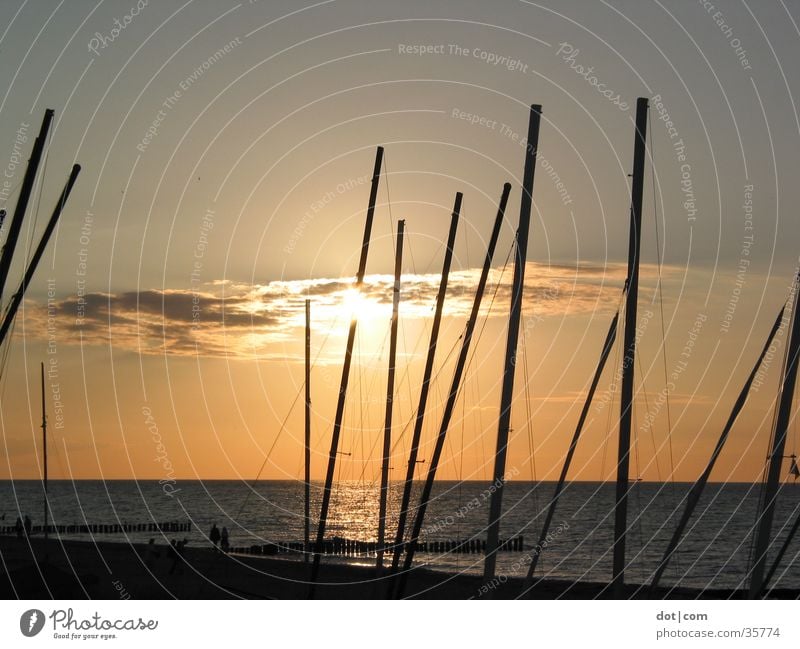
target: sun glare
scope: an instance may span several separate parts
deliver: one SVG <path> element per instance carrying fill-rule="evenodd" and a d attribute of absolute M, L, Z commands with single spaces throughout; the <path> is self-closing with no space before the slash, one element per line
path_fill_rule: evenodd
<path fill-rule="evenodd" d="M 388 320 L 391 314 L 391 306 L 387 304 L 383 304 L 362 294 L 357 288 L 350 288 L 344 291 L 342 303 L 344 314 L 358 318 L 359 324 L 368 328 L 372 325 L 377 325 L 383 320 Z"/>

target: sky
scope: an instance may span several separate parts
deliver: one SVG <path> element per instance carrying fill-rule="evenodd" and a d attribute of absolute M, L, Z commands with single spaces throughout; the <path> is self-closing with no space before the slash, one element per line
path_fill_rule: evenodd
<path fill-rule="evenodd" d="M 0 162 L 4 180 L 0 209 L 13 210 L 30 148 L 46 108 L 55 109 L 54 127 L 18 249 L 28 251 L 38 239 L 72 163 L 83 169 L 5 345 L 0 388 L 0 479 L 41 476 L 39 364 L 45 362 L 51 478 L 296 479 L 302 475 L 304 300 L 312 302 L 312 477 L 324 476 L 350 314 L 359 314 L 354 365 L 346 407 L 337 479 L 375 481 L 379 474 L 397 219 L 406 220 L 391 477 L 400 479 L 419 393 L 450 215 L 456 191 L 464 196 L 420 455 L 430 454 L 504 181 L 513 184 L 470 359 L 439 473 L 442 479 L 488 479 L 492 471 L 513 262 L 508 261 L 518 220 L 529 105 L 543 105 L 535 185 L 508 469 L 518 479 L 556 479 L 625 282 L 636 97 L 650 98 L 648 152 L 645 175 L 632 472 L 646 480 L 696 480 L 790 290 L 798 263 L 800 123 L 796 106 L 800 11 L 790 3 L 718 2 L 349 2 L 176 2 L 8 0 L 0 36 Z M 763 468 L 786 337 L 785 325 L 711 478 L 715 480 L 756 481 Z M 598 390 L 569 478 L 594 481 L 614 477 L 619 404 L 617 344 Z M 353 289 L 376 150 L 385 147 L 364 291 Z M 4 299 L 17 289 L 26 255 L 18 253 Z M 797 448 L 793 426 L 787 448 Z"/>

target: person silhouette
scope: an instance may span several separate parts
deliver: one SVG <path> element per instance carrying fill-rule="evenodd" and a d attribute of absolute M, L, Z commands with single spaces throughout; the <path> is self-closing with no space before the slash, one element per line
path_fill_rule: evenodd
<path fill-rule="evenodd" d="M 227 527 L 223 526 L 221 533 L 221 547 L 222 551 L 227 553 L 229 549 L 229 533 Z"/>
<path fill-rule="evenodd" d="M 32 522 L 28 515 L 26 515 L 24 519 L 24 528 L 26 537 L 30 537 L 32 532 Z"/>
<path fill-rule="evenodd" d="M 210 531 L 209 538 L 213 545 L 216 546 L 218 545 L 221 537 L 220 532 L 215 523 L 214 523 Z"/>
<path fill-rule="evenodd" d="M 15 525 L 15 529 L 16 533 L 18 539 L 22 539 L 23 535 L 23 523 L 20 517 L 17 517 Z"/>

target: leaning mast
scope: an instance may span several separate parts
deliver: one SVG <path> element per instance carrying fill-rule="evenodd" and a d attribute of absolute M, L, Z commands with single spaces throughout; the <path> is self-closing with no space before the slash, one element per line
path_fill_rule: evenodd
<path fill-rule="evenodd" d="M 525 269 L 532 202 L 532 195 L 542 106 L 534 104 L 530 109 L 519 223 L 516 238 L 516 249 L 511 301 L 511 310 L 509 322 L 498 427 L 497 441 L 490 506 L 483 579 L 489 583 L 495 577 L 496 554 L 498 550 L 506 458 L 509 434 L 518 338 L 520 326 Z"/>
<path fill-rule="evenodd" d="M 391 437 L 397 346 L 403 244 L 405 221 L 401 219 L 398 223 L 394 274 L 393 297 L 393 305 L 390 332 L 390 345 L 384 430 L 379 509 L 379 523 L 377 543 L 377 555 L 376 568 L 379 574 L 383 568 L 383 558 L 385 550 L 385 536 L 389 479 L 389 468 L 391 449 Z"/>
<path fill-rule="evenodd" d="M 790 342 L 787 353 L 778 412 L 769 460 L 766 483 L 761 504 L 759 521 L 755 536 L 755 551 L 749 593 L 750 598 L 760 598 L 765 583 L 764 576 L 772 526 L 779 487 L 780 474 L 783 463 L 786 439 L 790 423 L 793 399 L 798 369 L 798 354 L 800 350 L 800 295 L 797 290 L 800 286 L 800 274 L 795 278 L 794 293 L 794 302 Z"/>
<path fill-rule="evenodd" d="M 310 599 L 314 596 L 316 581 L 318 576 L 329 508 L 339 442 L 342 424 L 357 323 L 357 314 L 353 313 L 350 322 L 334 424 L 321 506 L 319 524 L 314 551 L 308 595 Z M 371 234 L 384 149 L 380 145 L 377 149 L 371 184 L 367 214 L 355 287 L 356 292 L 361 290 L 364 278 Z"/>
<path fill-rule="evenodd" d="M 457 191 L 452 213 L 439 288 L 437 294 L 436 305 L 420 393 L 420 398 L 416 416 L 399 515 L 391 568 L 392 574 L 396 576 L 404 546 L 405 530 L 419 448 L 437 345 L 443 307 L 453 254 L 463 195 Z M 388 586 L 389 597 L 393 591 L 395 583 L 392 579 Z"/>

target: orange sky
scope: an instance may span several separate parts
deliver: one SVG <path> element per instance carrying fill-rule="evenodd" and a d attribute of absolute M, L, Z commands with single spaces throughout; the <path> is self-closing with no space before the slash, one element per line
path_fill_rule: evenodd
<path fill-rule="evenodd" d="M 641 351 L 638 372 L 632 471 L 647 479 L 696 479 L 777 314 L 797 265 L 800 131 L 795 7 L 719 2 L 729 33 L 699 4 L 599 3 L 451 3 L 330 0 L 301 7 L 291 2 L 150 4 L 111 41 L 100 39 L 130 7 L 122 1 L 66 3 L 45 9 L 23 2 L 0 37 L 4 60 L 0 74 L 0 209 L 13 209 L 24 165 L 45 107 L 57 111 L 42 177 L 20 239 L 20 250 L 30 250 L 74 161 L 84 168 L 16 321 L 0 383 L 0 478 L 38 478 L 39 402 L 38 363 L 47 361 L 53 478 L 254 478 L 273 444 L 262 478 L 296 478 L 300 476 L 302 408 L 290 406 L 301 388 L 303 299 L 313 299 L 313 476 L 324 471 L 350 307 L 362 316 L 343 434 L 339 479 L 375 480 L 384 404 L 395 223 L 404 218 L 408 235 L 404 269 L 393 477 L 399 478 L 410 434 L 401 434 L 416 406 L 446 231 L 456 191 L 465 196 L 423 444 L 433 439 L 453 367 L 446 360 L 465 322 L 503 182 L 513 185 L 479 327 L 482 332 L 455 414 L 439 478 L 487 479 L 493 461 L 510 269 L 501 277 L 518 219 L 528 106 L 543 104 L 523 322 L 525 363 L 519 364 L 509 464 L 520 478 L 553 478 L 559 469 L 623 284 L 628 241 L 633 109 L 637 96 L 651 97 L 642 240 Z M 763 466 L 782 347 L 745 407 L 712 478 L 755 481 Z M 591 480 L 612 476 L 618 402 L 609 396 L 613 353 L 570 477 Z M 372 168 L 376 145 L 386 146 L 364 295 L 352 295 Z M 19 254 L 3 296 L 7 302 L 23 271 Z M 748 53 L 744 66 L 732 39 Z M 660 262 L 663 292 L 655 294 Z M 659 395 L 671 383 L 668 406 Z"/>

